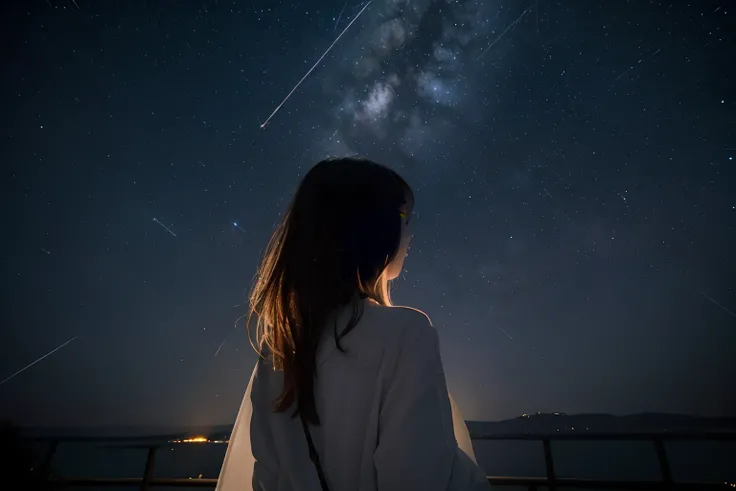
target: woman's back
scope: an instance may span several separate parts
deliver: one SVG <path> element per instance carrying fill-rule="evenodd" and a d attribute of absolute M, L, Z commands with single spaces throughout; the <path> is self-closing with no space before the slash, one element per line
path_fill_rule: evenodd
<path fill-rule="evenodd" d="M 309 426 L 330 491 L 391 489 L 402 490 L 488 489 L 483 474 L 468 456 L 473 451 L 464 424 L 459 414 L 455 425 L 441 364 L 436 332 L 424 314 L 409 308 L 379 306 L 369 301 L 363 301 L 364 311 L 359 323 L 341 342 L 344 353 L 336 348 L 334 323 L 330 322 L 318 350 L 314 401 L 321 421 L 321 426 Z M 260 361 L 253 379 L 251 397 L 253 414 L 250 429 L 253 456 L 256 462 L 253 481 L 254 489 L 275 490 L 320 489 L 314 465 L 309 458 L 308 448 L 300 419 L 292 418 L 293 410 L 277 413 L 271 409 L 283 386 L 283 373 L 272 369 L 266 361 Z M 346 325 L 353 310 L 346 307 L 336 315 L 338 332 Z M 456 429 L 465 451 L 459 450 L 453 425 Z"/>
<path fill-rule="evenodd" d="M 409 308 L 392 307 L 389 283 L 401 274 L 412 236 L 410 224 L 415 195 L 404 179 L 391 169 L 361 158 L 343 158 L 320 161 L 304 176 L 289 206 L 269 242 L 250 294 L 250 313 L 257 316 L 257 343 L 263 356 L 256 365 L 233 430 L 218 484 L 219 491 L 243 491 L 251 488 L 269 491 L 417 490 L 430 491 L 488 489 L 488 483 L 472 459 L 472 448 L 463 419 L 450 402 L 441 361 L 437 334 L 425 314 Z"/>

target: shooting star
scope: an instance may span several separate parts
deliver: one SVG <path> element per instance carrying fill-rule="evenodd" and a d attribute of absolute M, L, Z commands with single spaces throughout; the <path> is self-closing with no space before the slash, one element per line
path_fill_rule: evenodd
<path fill-rule="evenodd" d="M 46 249 L 42 247 L 40 249 L 48 255 L 51 255 L 50 251 L 49 251 Z"/>
<path fill-rule="evenodd" d="M 366 3 L 366 4 L 337 37 L 312 67 L 307 72 L 288 94 L 284 99 L 275 109 L 271 114 L 259 127 L 264 130 L 269 122 L 286 102 L 302 83 L 312 72 L 351 26 L 361 15 L 372 2 L 372 0 Z"/>
<path fill-rule="evenodd" d="M 484 49 L 484 50 L 476 60 L 480 60 L 502 37 L 515 25 L 532 9 L 529 7 L 514 21 L 492 42 L 490 43 L 488 47 Z"/>
<path fill-rule="evenodd" d="M 219 346 L 214 356 L 217 357 L 219 353 L 224 345 L 227 339 L 228 338 L 225 338 Z"/>
<path fill-rule="evenodd" d="M 237 228 L 243 232 L 243 233 L 247 233 L 246 232 L 237 222 L 233 222 L 233 226 Z"/>
<path fill-rule="evenodd" d="M 347 5 L 348 0 L 345 0 L 345 2 L 340 12 L 336 21 L 333 29 L 333 33 L 335 32 L 344 11 Z"/>
<path fill-rule="evenodd" d="M 736 318 L 736 314 L 724 306 L 708 295 L 702 291 L 698 292 L 708 300 L 726 312 L 731 316 L 735 318 Z"/>
<path fill-rule="evenodd" d="M 230 332 L 224 336 L 224 337 L 217 350 L 216 351 L 214 356 L 217 357 L 227 340 L 229 338 Z M 239 322 L 243 319 L 248 317 L 248 314 L 245 314 L 241 316 L 235 321 L 233 328 L 233 330 L 237 329 L 238 325 Z M 236 308 L 243 304 L 233 306 Z"/>
<path fill-rule="evenodd" d="M 632 70 L 639 64 L 642 62 L 641 58 L 638 62 L 631 66 L 616 77 L 616 79 L 612 82 L 615 83 L 620 79 L 627 74 Z"/>
<path fill-rule="evenodd" d="M 176 237 L 176 234 L 172 231 L 166 226 L 162 223 L 156 218 L 154 216 L 153 221 L 155 222 L 165 229 L 167 231 L 173 236 Z"/>
<path fill-rule="evenodd" d="M 513 340 L 514 338 L 506 331 L 503 328 L 499 327 L 497 328 L 506 335 L 509 339 Z"/>
<path fill-rule="evenodd" d="M 75 336 L 59 346 L 46 354 L 38 358 L 34 361 L 3 380 L 0 382 L 0 386 L 27 370 L 33 366 L 64 347 L 72 342 L 78 338 L 78 336 Z"/>

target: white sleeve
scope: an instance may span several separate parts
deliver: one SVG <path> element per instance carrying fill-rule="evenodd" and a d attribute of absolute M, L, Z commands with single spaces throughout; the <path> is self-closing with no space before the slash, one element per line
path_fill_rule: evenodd
<path fill-rule="evenodd" d="M 420 321 L 414 320 L 405 330 L 394 375 L 384 396 L 380 410 L 378 444 L 374 456 L 377 483 L 379 491 L 405 491 L 486 490 L 491 489 L 482 470 L 459 448 L 454 435 L 451 407 L 440 355 L 438 334 L 423 314 Z"/>
<path fill-rule="evenodd" d="M 250 428 L 253 409 L 251 397 L 253 382 L 256 376 L 258 365 L 256 364 L 245 392 L 229 441 L 217 483 L 215 491 L 249 491 L 253 489 L 252 485 L 255 460 L 252 454 Z"/>

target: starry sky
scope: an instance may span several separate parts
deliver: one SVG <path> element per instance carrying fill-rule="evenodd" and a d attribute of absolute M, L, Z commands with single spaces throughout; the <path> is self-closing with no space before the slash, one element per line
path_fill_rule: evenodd
<path fill-rule="evenodd" d="M 731 388 L 736 340 L 736 74 L 734 9 L 727 1 L 373 0 L 367 7 L 356 0 L 140 1 L 37 0 L 3 3 L 0 135 L 2 163 L 2 195 L 0 380 L 67 342 L 62 348 L 0 385 L 0 417 L 36 425 L 183 425 L 232 423 L 255 360 L 244 330 L 245 297 L 269 234 L 306 170 L 325 156 L 360 154 L 397 169 L 416 190 L 414 239 L 402 278 L 395 283 L 394 301 L 427 311 L 439 332 L 448 383 L 467 419 L 497 420 L 537 411 L 628 413 L 658 411 L 718 416 L 736 414 L 736 396 Z M 263 128 L 259 127 L 347 26 L 345 33 Z"/>

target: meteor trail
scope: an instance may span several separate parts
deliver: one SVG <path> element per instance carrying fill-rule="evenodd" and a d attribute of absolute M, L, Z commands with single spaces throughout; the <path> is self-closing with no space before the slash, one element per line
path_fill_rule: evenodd
<path fill-rule="evenodd" d="M 154 216 L 153 221 L 157 223 L 167 231 L 173 236 L 176 237 L 176 234 L 163 224 L 156 218 Z"/>
<path fill-rule="evenodd" d="M 347 6 L 347 4 L 348 0 L 345 0 L 345 2 L 342 8 L 336 21 L 333 29 L 333 33 L 335 32 L 346 6 Z"/>
<path fill-rule="evenodd" d="M 532 9 L 529 7 L 499 35 L 497 38 L 486 47 L 478 58 L 479 61 L 499 40 L 515 25 Z"/>
<path fill-rule="evenodd" d="M 499 327 L 497 328 L 502 331 L 509 339 L 513 340 L 514 338 L 506 331 L 503 328 Z"/>
<path fill-rule="evenodd" d="M 53 350 L 42 356 L 37 359 L 23 368 L 6 378 L 0 382 L 0 386 L 4 384 L 15 377 L 33 366 L 49 356 L 55 352 L 61 349 L 72 342 L 72 341 L 76 340 L 78 336 L 75 336 L 59 346 Z"/>
<path fill-rule="evenodd" d="M 361 15 L 370 4 L 373 1 L 371 0 L 363 7 L 357 15 L 353 18 L 322 55 L 287 95 L 271 114 L 259 127 L 263 130 L 269 122 L 280 109 L 297 89 L 301 84 L 312 72 L 351 26 Z"/>
<path fill-rule="evenodd" d="M 219 346 L 214 356 L 217 357 L 218 355 L 225 343 L 227 338 L 225 338 Z"/>
<path fill-rule="evenodd" d="M 736 318 L 736 314 L 730 310 L 702 291 L 698 292 L 708 300 L 726 312 L 731 316 L 735 318 Z"/>

